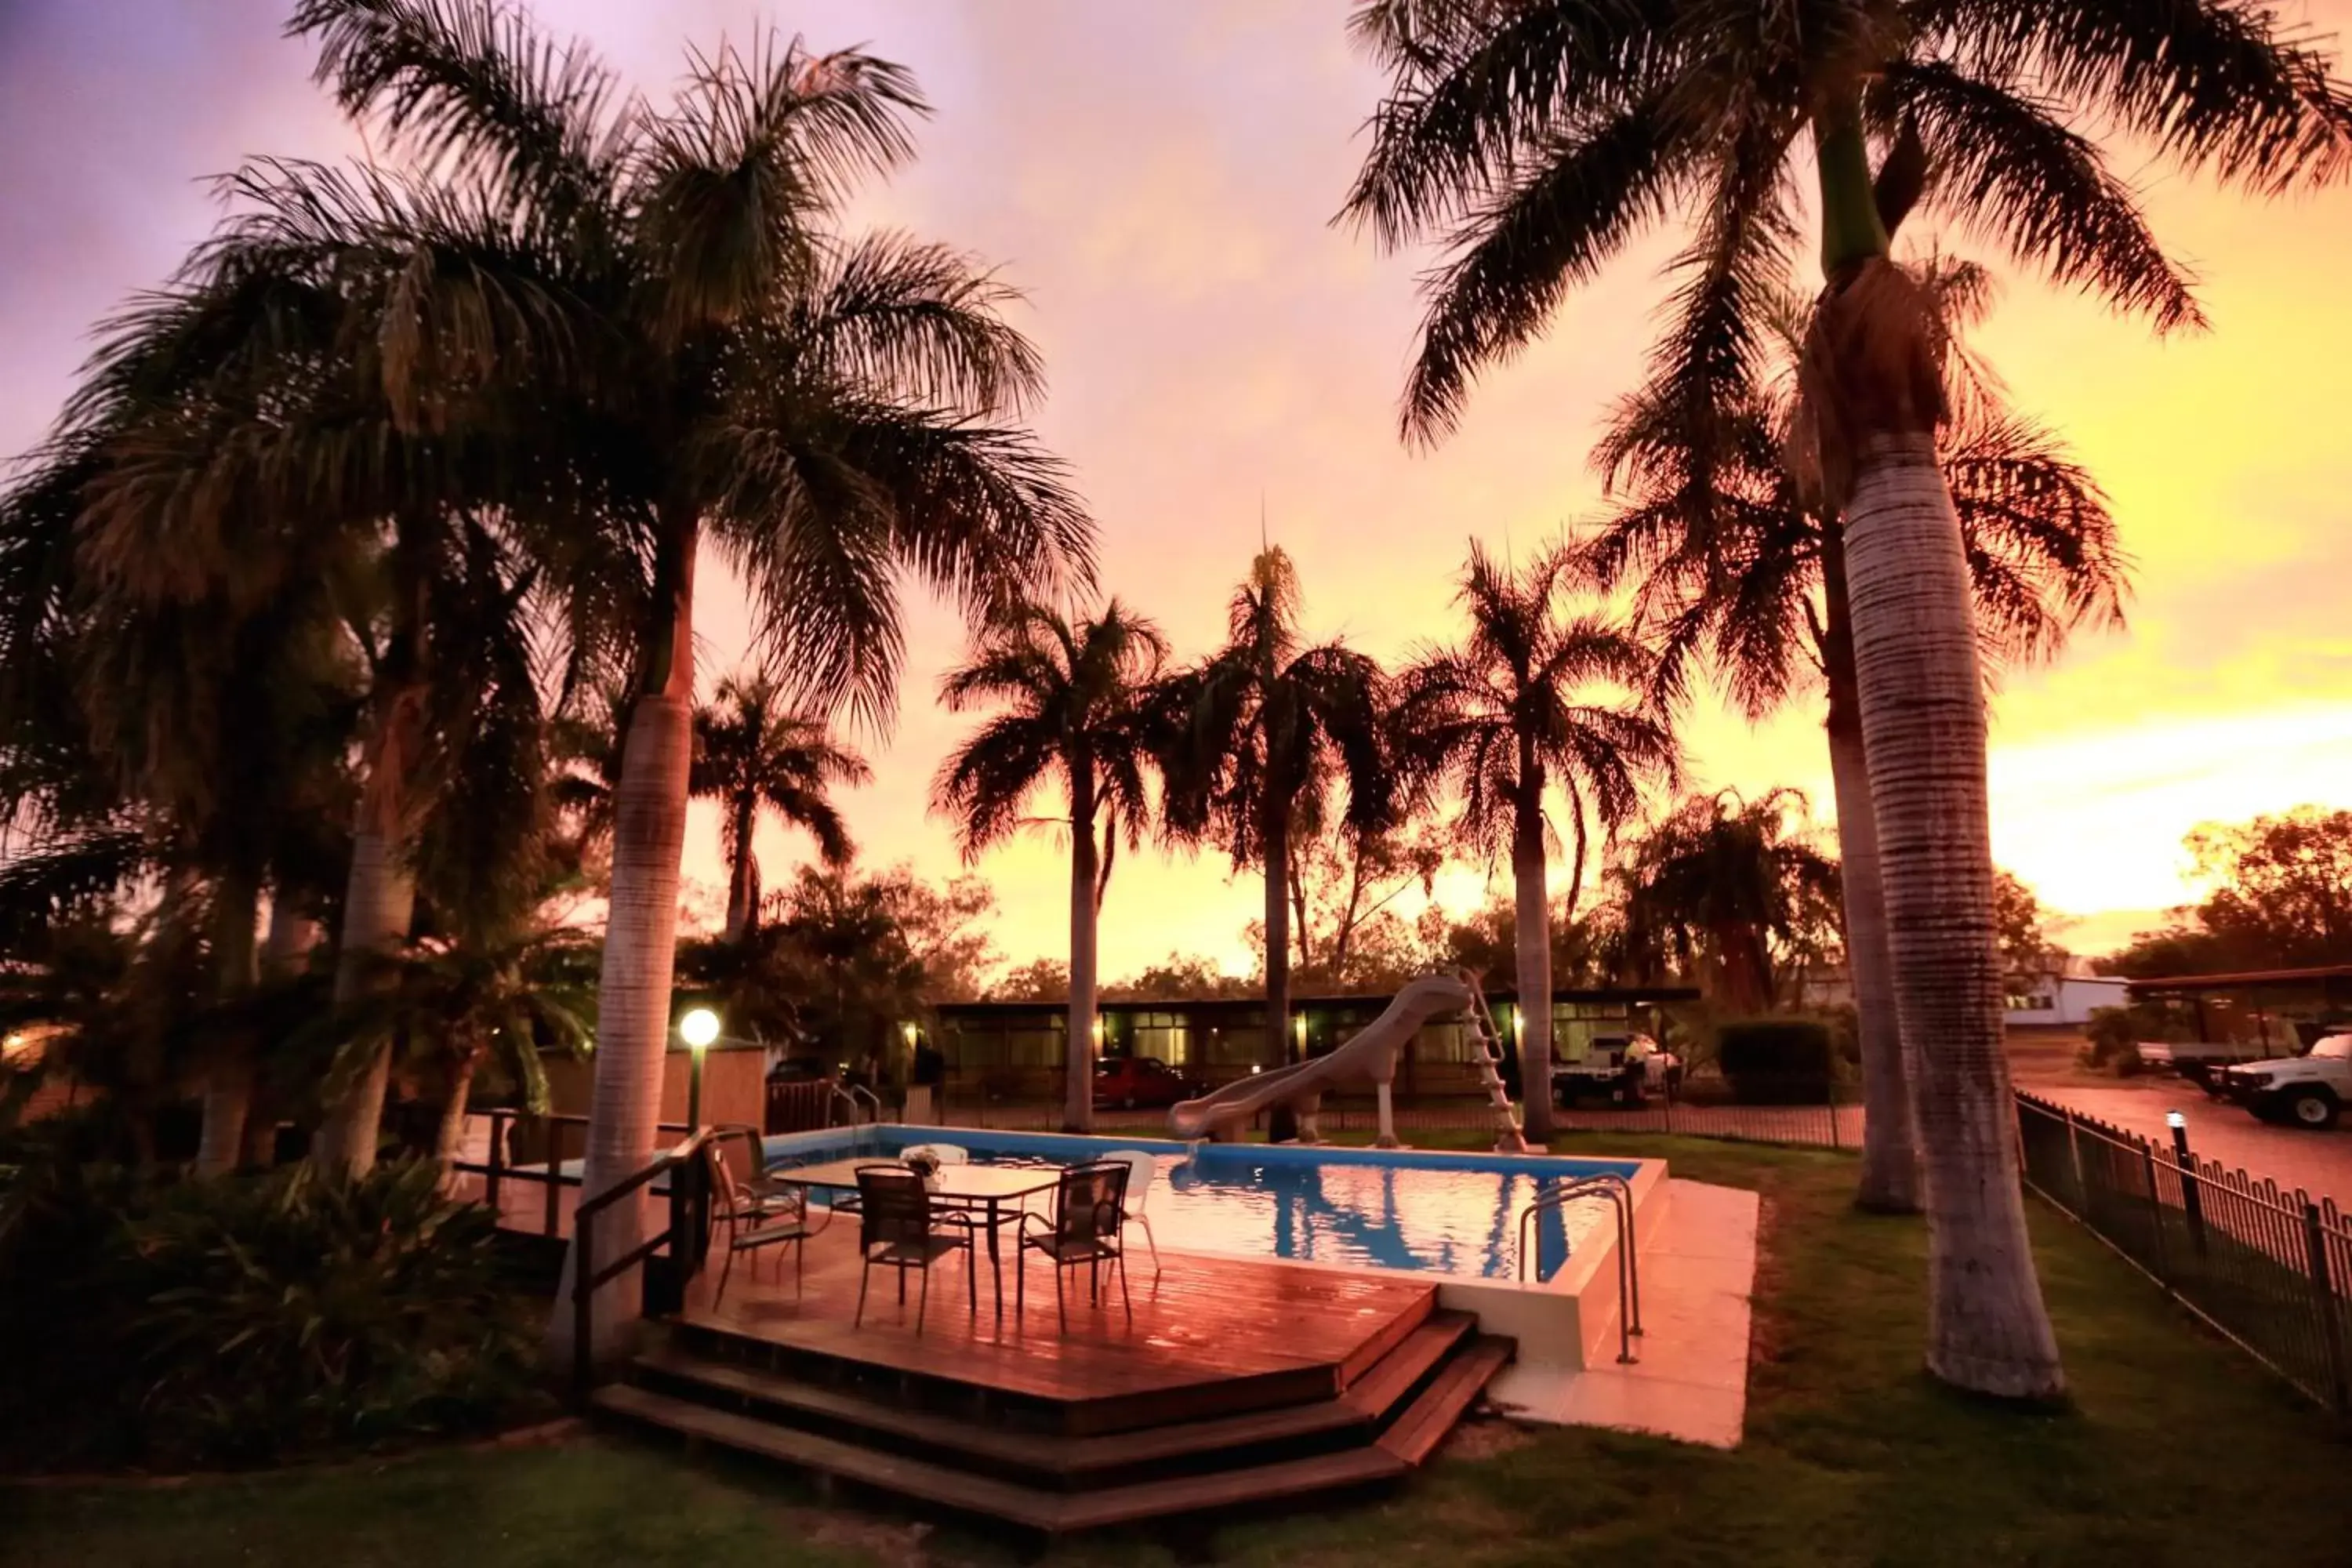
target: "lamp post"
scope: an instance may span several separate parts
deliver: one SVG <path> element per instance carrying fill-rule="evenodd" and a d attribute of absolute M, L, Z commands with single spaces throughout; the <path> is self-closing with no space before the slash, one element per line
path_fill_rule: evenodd
<path fill-rule="evenodd" d="M 701 1090 L 704 1059 L 708 1047 L 719 1036 L 720 1026 L 716 1013 L 705 1006 L 689 1010 L 680 1020 L 677 1030 L 690 1050 L 688 1121 L 690 1131 L 701 1131 Z"/>

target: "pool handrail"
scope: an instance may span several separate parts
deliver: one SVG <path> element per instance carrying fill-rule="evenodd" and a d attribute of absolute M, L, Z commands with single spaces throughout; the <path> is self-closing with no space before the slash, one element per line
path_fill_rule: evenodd
<path fill-rule="evenodd" d="M 1631 1339 L 1642 1334 L 1633 1198 L 1630 1179 L 1616 1172 L 1601 1172 L 1572 1179 L 1538 1196 L 1519 1215 L 1517 1264 L 1519 1280 L 1528 1280 L 1529 1226 L 1538 1213 L 1564 1207 L 1571 1202 L 1605 1194 L 1617 1226 L 1620 1312 L 1621 1363 L 1633 1363 L 1637 1359 L 1632 1352 Z M 1537 1279 L 1539 1284 L 1543 1274 L 1538 1256 Z M 1534 1232 L 1537 1249 L 1540 1248 L 1541 1232 Z"/>

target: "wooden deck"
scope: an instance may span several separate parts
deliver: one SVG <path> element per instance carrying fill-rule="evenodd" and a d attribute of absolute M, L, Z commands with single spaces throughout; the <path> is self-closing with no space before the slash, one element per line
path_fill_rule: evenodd
<path fill-rule="evenodd" d="M 715 1264 L 696 1284 L 679 1324 L 698 1342 L 724 1337 L 798 1357 L 845 1363 L 900 1379 L 917 1378 L 1004 1396 L 1047 1412 L 1065 1431 L 1102 1432 L 1337 1395 L 1402 1340 L 1434 1310 L 1434 1286 L 1194 1255 L 1171 1255 L 1156 1279 L 1147 1251 L 1130 1257 L 1132 1321 L 1108 1279 L 1099 1306 L 1088 1302 L 1084 1270 L 1066 1274 L 1067 1331 L 1056 1310 L 1053 1271 L 1038 1258 L 1029 1261 L 1026 1313 L 1018 1310 L 1014 1258 L 1003 1258 L 1003 1310 L 998 1317 L 985 1251 L 977 1260 L 977 1311 L 971 1307 L 965 1260 L 953 1257 L 934 1267 L 929 1306 L 917 1328 L 920 1276 L 910 1279 L 902 1308 L 893 1270 L 875 1269 L 863 1323 L 854 1322 L 860 1283 L 854 1222 L 838 1223 L 814 1237 L 797 1294 L 790 1256 L 772 1251 L 741 1258 L 719 1300 Z"/>

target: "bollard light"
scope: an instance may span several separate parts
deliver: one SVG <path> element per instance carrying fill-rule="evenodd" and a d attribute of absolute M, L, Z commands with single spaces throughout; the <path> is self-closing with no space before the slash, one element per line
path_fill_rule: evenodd
<path fill-rule="evenodd" d="M 2184 1130 L 2187 1125 L 2187 1120 L 2183 1112 L 2178 1110 L 2169 1110 L 2166 1114 L 2165 1121 L 2168 1127 L 2175 1131 Z"/>

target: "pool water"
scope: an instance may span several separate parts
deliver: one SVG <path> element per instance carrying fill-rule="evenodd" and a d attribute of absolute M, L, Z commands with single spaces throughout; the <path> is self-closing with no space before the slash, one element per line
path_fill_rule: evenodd
<path fill-rule="evenodd" d="M 1162 1142 L 1113 1143 L 1057 1136 L 891 1127 L 877 1130 L 886 1154 L 920 1142 L 953 1142 L 967 1149 L 974 1163 L 1054 1166 L 1121 1148 L 1152 1152 L 1158 1172 L 1145 1208 L 1161 1247 L 1349 1267 L 1414 1270 L 1494 1280 L 1517 1279 L 1519 1217 L 1538 1196 L 1561 1183 L 1605 1171 L 1631 1177 L 1638 1167 L 1633 1162 L 1418 1154 L 1406 1151 L 1203 1144 L 1195 1150 Z M 1547 1279 L 1570 1257 L 1610 1239 L 1614 1223 L 1607 1198 L 1598 1196 L 1541 1213 L 1528 1233 Z M 829 1152 L 794 1138 L 793 1154 L 828 1158 L 850 1152 L 836 1140 Z"/>

